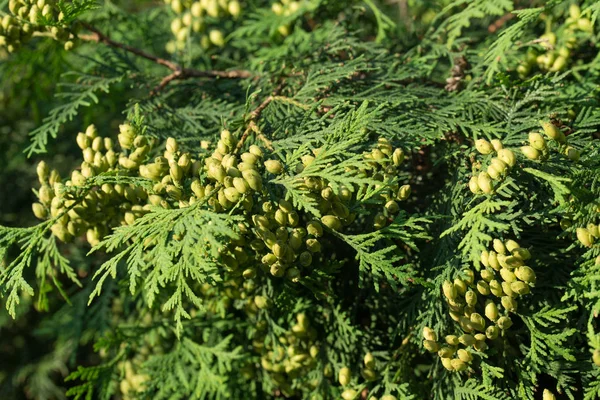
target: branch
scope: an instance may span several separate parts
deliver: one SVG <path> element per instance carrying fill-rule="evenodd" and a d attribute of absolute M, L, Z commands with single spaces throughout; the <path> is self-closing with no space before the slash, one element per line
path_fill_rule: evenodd
<path fill-rule="evenodd" d="M 250 115 L 247 129 L 244 132 L 237 145 L 235 150 L 236 152 L 240 150 L 248 136 L 253 130 L 257 135 L 265 144 L 267 148 L 272 149 L 271 143 L 260 131 L 256 123 L 264 109 L 275 99 L 283 87 L 283 83 L 274 89 L 271 95 L 264 99 L 262 103 L 255 109 L 250 113 Z"/>
<path fill-rule="evenodd" d="M 188 68 L 183 68 L 179 65 L 171 61 L 156 56 L 126 44 L 115 41 L 91 25 L 84 23 L 83 26 L 93 33 L 85 36 L 85 34 L 78 35 L 79 39 L 98 43 L 102 43 L 108 46 L 121 49 L 158 64 L 166 67 L 173 72 L 162 79 L 159 85 L 150 93 L 154 95 L 174 80 L 179 80 L 197 77 L 233 79 L 240 79 L 252 77 L 252 75 L 249 71 L 241 70 L 222 71 L 216 70 L 205 70 L 205 71 Z"/>

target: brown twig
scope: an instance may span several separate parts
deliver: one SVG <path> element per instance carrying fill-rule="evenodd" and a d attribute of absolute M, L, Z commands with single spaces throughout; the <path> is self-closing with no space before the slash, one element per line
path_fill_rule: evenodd
<path fill-rule="evenodd" d="M 264 99 L 262 103 L 255 109 L 250 113 L 248 122 L 248 126 L 242 135 L 236 147 L 236 152 L 240 150 L 244 143 L 247 138 L 251 132 L 255 132 L 257 135 L 257 137 L 261 139 L 269 149 L 272 149 L 271 143 L 260 131 L 256 123 L 264 109 L 275 99 L 283 87 L 283 82 L 277 87 L 275 88 L 271 95 Z"/>
<path fill-rule="evenodd" d="M 191 78 L 210 78 L 239 79 L 253 77 L 249 71 L 241 70 L 222 71 L 216 70 L 199 70 L 188 68 L 183 68 L 179 65 L 173 62 L 153 55 L 137 48 L 115 41 L 92 26 L 84 23 L 83 26 L 93 34 L 82 34 L 78 35 L 79 39 L 104 44 L 111 47 L 119 48 L 153 62 L 166 67 L 173 72 L 162 79 L 160 83 L 150 94 L 156 94 L 174 80 L 179 80 Z"/>

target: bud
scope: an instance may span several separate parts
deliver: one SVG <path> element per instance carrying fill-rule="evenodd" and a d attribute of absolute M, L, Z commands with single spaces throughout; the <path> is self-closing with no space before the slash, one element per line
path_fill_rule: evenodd
<path fill-rule="evenodd" d="M 236 140 L 229 130 L 225 129 L 221 131 L 220 137 L 223 142 L 224 143 L 228 146 L 233 148 L 236 144 Z"/>
<path fill-rule="evenodd" d="M 423 347 L 428 351 L 432 353 L 438 352 L 439 350 L 439 345 L 436 341 L 430 340 L 423 340 Z"/>
<path fill-rule="evenodd" d="M 473 306 L 477 303 L 477 296 L 475 292 L 471 290 L 469 290 L 465 295 L 465 300 L 468 305 Z"/>
<path fill-rule="evenodd" d="M 342 224 L 340 220 L 337 216 L 331 215 L 326 215 L 321 218 L 321 222 L 328 228 L 333 230 L 338 231 L 342 228 Z"/>
<path fill-rule="evenodd" d="M 374 369 L 375 367 L 375 360 L 372 354 L 373 353 L 368 352 L 364 357 L 363 361 L 366 368 L 370 369 Z"/>
<path fill-rule="evenodd" d="M 38 203 L 33 203 L 32 206 L 32 210 L 36 218 L 41 219 L 43 220 L 47 218 L 48 214 L 47 210 L 42 204 Z"/>
<path fill-rule="evenodd" d="M 493 340 L 497 338 L 499 334 L 499 330 L 497 326 L 489 326 L 486 330 L 485 335 L 488 339 Z"/>
<path fill-rule="evenodd" d="M 541 153 L 536 149 L 530 146 L 522 146 L 521 149 L 522 153 L 529 159 L 532 160 L 536 160 L 540 159 L 541 155 Z"/>
<path fill-rule="evenodd" d="M 475 146 L 478 152 L 484 155 L 490 154 L 494 151 L 494 147 L 491 143 L 484 139 L 479 139 L 475 142 Z"/>
<path fill-rule="evenodd" d="M 565 143 L 566 139 L 566 138 L 563 132 L 557 127 L 551 123 L 549 122 L 541 122 L 540 120 L 540 122 L 545 134 L 552 139 L 560 143 Z"/>
<path fill-rule="evenodd" d="M 512 253 L 514 249 L 520 248 L 520 246 L 516 241 L 512 240 L 507 240 L 505 243 L 506 249 L 507 247 L 508 252 Z"/>
<path fill-rule="evenodd" d="M 220 30 L 216 29 L 214 29 L 209 32 L 209 39 L 211 43 L 218 47 L 223 47 L 225 44 L 225 40 L 223 34 Z"/>
<path fill-rule="evenodd" d="M 520 295 L 525 295 L 530 293 L 530 288 L 528 284 L 524 282 L 520 281 L 516 281 L 511 283 L 511 290 L 516 293 Z"/>
<path fill-rule="evenodd" d="M 478 194 L 480 191 L 479 185 L 478 184 L 478 180 L 476 176 L 472 176 L 469 181 L 469 187 L 470 191 L 474 194 Z"/>
<path fill-rule="evenodd" d="M 252 169 L 250 169 L 242 171 L 242 176 L 246 181 L 250 187 L 251 188 L 256 191 L 260 191 L 262 188 L 262 179 L 260 175 L 256 170 Z"/>
<path fill-rule="evenodd" d="M 600 349 L 596 349 L 593 353 L 592 358 L 593 361 L 596 366 L 600 367 Z"/>
<path fill-rule="evenodd" d="M 490 194 L 494 191 L 492 180 L 490 176 L 487 172 L 480 172 L 478 176 L 478 185 L 481 190 L 486 194 Z"/>
<path fill-rule="evenodd" d="M 432 329 L 428 327 L 424 327 L 422 332 L 424 339 L 433 341 L 437 341 L 437 334 Z"/>
<path fill-rule="evenodd" d="M 572 161 L 575 162 L 579 161 L 580 157 L 580 152 L 576 149 L 572 147 L 568 146 L 565 151 L 565 155 Z"/>
<path fill-rule="evenodd" d="M 120 132 L 118 136 L 118 140 L 121 148 L 125 149 L 129 149 L 132 147 L 133 143 L 136 133 L 134 129 L 131 125 L 127 124 L 123 124 L 119 126 Z"/>
<path fill-rule="evenodd" d="M 516 158 L 513 151 L 509 149 L 502 149 L 498 151 L 498 158 L 505 163 L 510 167 L 513 167 L 516 163 Z"/>
<path fill-rule="evenodd" d="M 600 231 L 599 226 L 592 223 L 590 223 L 586 227 L 590 234 L 595 238 L 599 238 L 600 236 Z"/>
<path fill-rule="evenodd" d="M 224 188 L 224 194 L 228 201 L 232 202 L 233 203 L 237 203 L 240 199 L 241 195 L 235 187 Z"/>
<path fill-rule="evenodd" d="M 531 146 L 532 147 L 536 149 L 541 151 L 545 149 L 546 149 L 546 144 L 545 140 L 542 135 L 536 132 L 530 132 L 529 135 L 529 142 Z"/>
<path fill-rule="evenodd" d="M 304 251 L 306 252 L 302 252 L 299 257 L 299 262 L 302 266 L 307 267 L 311 265 L 312 261 L 312 256 L 310 252 Z"/>
<path fill-rule="evenodd" d="M 356 390 L 352 389 L 347 389 L 342 392 L 341 396 L 343 400 L 352 400 L 356 398 L 358 394 L 358 393 Z"/>
<path fill-rule="evenodd" d="M 170 165 L 170 175 L 172 178 L 174 182 L 178 182 L 182 180 L 184 174 L 183 170 L 179 164 L 173 160 L 169 163 Z"/>
<path fill-rule="evenodd" d="M 490 290 L 489 285 L 486 281 L 482 280 L 481 280 L 477 282 L 476 287 L 478 292 L 482 295 L 486 296 L 490 294 Z"/>
<path fill-rule="evenodd" d="M 269 303 L 270 303 L 269 299 L 263 296 L 255 296 L 254 299 L 254 304 L 260 309 L 265 309 L 269 307 Z"/>
<path fill-rule="evenodd" d="M 98 135 L 97 129 L 93 123 L 86 128 L 85 135 L 89 137 L 91 139 L 95 139 Z"/>
<path fill-rule="evenodd" d="M 494 278 L 495 276 L 494 272 L 491 270 L 486 268 L 486 269 L 481 270 L 480 274 L 483 280 L 489 284 Z"/>
<path fill-rule="evenodd" d="M 309 251 L 313 253 L 320 252 L 321 250 L 321 244 L 319 243 L 317 239 L 307 239 L 306 242 L 306 246 Z"/>
<path fill-rule="evenodd" d="M 309 234 L 316 237 L 321 237 L 323 234 L 323 229 L 321 225 L 318 221 L 312 221 L 307 224 L 307 230 L 308 234 Z"/>
<path fill-rule="evenodd" d="M 342 367 L 339 372 L 338 379 L 339 383 L 343 386 L 347 386 L 350 382 L 351 378 L 351 372 L 349 368 L 345 367 Z"/>
<path fill-rule="evenodd" d="M 503 146 L 501 141 L 497 139 L 493 139 L 492 141 L 491 139 L 491 143 L 493 147 L 496 152 L 501 151 L 499 150 L 503 149 Z"/>
<path fill-rule="evenodd" d="M 466 363 L 467 363 L 471 362 L 473 357 L 472 357 L 471 353 L 464 349 L 460 349 L 457 351 L 457 355 L 460 360 Z"/>
<path fill-rule="evenodd" d="M 534 283 L 536 280 L 536 276 L 534 270 L 527 266 L 522 266 L 517 268 L 514 271 L 515 276 L 520 280 L 524 282 L 530 283 Z"/>
<path fill-rule="evenodd" d="M 410 185 L 404 185 L 399 188 L 399 190 L 397 196 L 398 199 L 403 201 L 404 200 L 408 199 L 411 193 L 411 189 Z"/>
<path fill-rule="evenodd" d="M 594 238 L 589 231 L 585 228 L 577 228 L 576 233 L 578 239 L 583 246 L 587 247 L 591 247 L 594 243 Z"/>
<path fill-rule="evenodd" d="M 451 282 L 446 280 L 443 284 L 442 287 L 444 295 L 448 300 L 455 300 L 457 296 L 457 292 L 455 287 Z"/>
<path fill-rule="evenodd" d="M 510 328 L 512 325 L 513 324 L 511 319 L 507 316 L 502 316 L 504 317 L 500 317 L 497 322 L 497 326 L 502 330 L 506 330 Z"/>
<path fill-rule="evenodd" d="M 472 313 L 470 317 L 470 320 L 471 324 L 475 330 L 479 331 L 483 331 L 485 328 L 485 321 L 481 315 L 477 313 Z"/>
<path fill-rule="evenodd" d="M 494 239 L 493 242 L 493 247 L 495 251 L 499 254 L 505 255 L 507 251 L 507 250 L 504 244 L 501 240 L 497 239 Z"/>
<path fill-rule="evenodd" d="M 283 166 L 279 160 L 266 160 L 264 164 L 266 169 L 269 173 L 276 174 L 281 174 L 283 171 Z"/>
<path fill-rule="evenodd" d="M 487 300 L 486 303 L 485 309 L 485 313 L 486 317 L 492 321 L 496 321 L 498 318 L 498 309 L 494 301 L 490 300 Z"/>
<path fill-rule="evenodd" d="M 394 150 L 392 157 L 393 164 L 396 166 L 400 166 L 404 160 L 405 156 L 404 151 L 400 148 L 398 148 Z"/>
<path fill-rule="evenodd" d="M 507 296 L 503 296 L 501 299 L 501 303 L 504 309 L 509 312 L 515 312 L 517 308 L 518 304 L 516 300 L 514 298 Z"/>
<path fill-rule="evenodd" d="M 442 365 L 449 371 L 454 371 L 454 368 L 452 364 L 452 359 L 448 358 L 441 358 Z"/>

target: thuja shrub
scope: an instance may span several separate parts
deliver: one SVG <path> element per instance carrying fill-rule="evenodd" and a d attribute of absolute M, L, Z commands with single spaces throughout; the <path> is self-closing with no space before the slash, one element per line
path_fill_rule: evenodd
<path fill-rule="evenodd" d="M 3 197 L 29 198 L 26 205 L 7 202 L 7 226 L 0 226 L 0 397 L 5 398 L 66 399 L 479 399 L 595 399 L 600 397 L 600 184 L 599 31 L 600 3 L 593 1 L 479 1 L 171 0 L 160 2 L 13 0 L 1 3 L 0 46 L 1 129 L 20 139 L 3 156 L 8 170 L 19 168 L 18 183 L 31 187 L 32 195 L 1 191 Z M 15 187 L 7 170 L 0 174 L 3 188 Z"/>

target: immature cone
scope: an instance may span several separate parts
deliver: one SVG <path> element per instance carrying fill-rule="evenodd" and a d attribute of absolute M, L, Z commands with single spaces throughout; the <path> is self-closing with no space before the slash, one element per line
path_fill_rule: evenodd
<path fill-rule="evenodd" d="M 597 367 L 600 367 L 600 349 L 597 349 L 593 352 L 592 359 L 594 363 Z"/>
<path fill-rule="evenodd" d="M 498 151 L 498 158 L 508 165 L 509 167 L 513 167 L 516 163 L 516 158 L 513 151 L 505 148 Z"/>
<path fill-rule="evenodd" d="M 541 154 L 538 150 L 531 146 L 522 146 L 521 149 L 522 153 L 529 159 L 532 160 L 536 160 L 540 159 L 541 155 Z"/>
<path fill-rule="evenodd" d="M 550 391 L 548 389 L 544 389 L 543 394 L 542 400 L 556 400 L 556 398 L 554 394 Z"/>
<path fill-rule="evenodd" d="M 484 155 L 490 154 L 494 151 L 494 147 L 491 143 L 484 139 L 478 139 L 475 143 L 476 148 L 478 152 Z"/>
<path fill-rule="evenodd" d="M 283 171 L 283 166 L 279 160 L 267 160 L 264 164 L 266 169 L 269 173 L 276 174 L 281 174 Z"/>
<path fill-rule="evenodd" d="M 494 191 L 492 180 L 490 176 L 487 172 L 480 172 L 477 179 L 478 185 L 481 190 L 486 194 L 490 194 Z"/>
<path fill-rule="evenodd" d="M 584 228 L 577 228 L 576 232 L 577 236 L 578 239 L 583 246 L 587 247 L 591 247 L 594 243 L 594 238 L 588 230 Z"/>
<path fill-rule="evenodd" d="M 546 144 L 545 140 L 542 135 L 536 132 L 532 132 L 530 133 L 529 134 L 529 140 L 531 147 L 541 151 L 545 149 L 546 148 Z"/>
<path fill-rule="evenodd" d="M 552 139 L 560 143 L 564 143 L 566 142 L 566 138 L 564 134 L 560 129 L 551 123 L 549 122 L 540 122 L 545 134 Z"/>
<path fill-rule="evenodd" d="M 351 378 L 351 370 L 347 367 L 342 367 L 339 372 L 338 379 L 339 383 L 343 386 L 347 386 L 350 382 Z"/>

